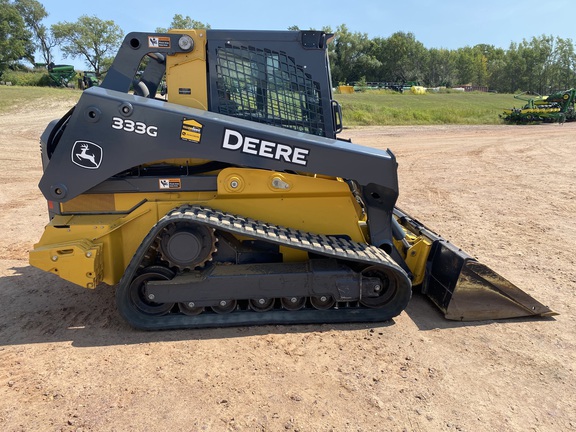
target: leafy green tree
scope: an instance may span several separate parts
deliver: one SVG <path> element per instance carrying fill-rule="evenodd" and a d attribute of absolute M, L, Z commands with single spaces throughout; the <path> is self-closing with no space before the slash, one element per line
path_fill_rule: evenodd
<path fill-rule="evenodd" d="M 179 14 L 175 14 L 169 27 L 167 28 L 159 27 L 155 28 L 157 33 L 166 33 L 170 29 L 207 29 L 211 28 L 210 24 L 206 23 L 206 24 L 200 21 L 194 20 L 188 16 L 184 17 L 183 15 Z"/>
<path fill-rule="evenodd" d="M 34 46 L 31 40 L 31 33 L 27 29 L 24 20 L 15 5 L 6 0 L 0 0 L 0 73 L 21 59 L 25 59 L 33 63 L 34 61 Z"/>
<path fill-rule="evenodd" d="M 40 22 L 49 15 L 42 4 L 35 0 L 15 0 L 15 7 L 20 13 L 26 25 L 33 35 L 35 43 L 35 47 L 41 52 L 44 62 L 48 65 L 52 60 L 52 49 L 56 46 L 56 42 L 45 25 Z"/>
<path fill-rule="evenodd" d="M 529 42 L 525 39 L 520 43 L 511 43 L 506 55 L 506 61 L 505 74 L 509 83 L 508 91 L 516 91 L 520 90 L 543 94 L 549 93 L 556 85 L 553 81 L 554 63 L 555 50 L 553 37 L 544 35 L 539 37 L 534 37 Z"/>
<path fill-rule="evenodd" d="M 554 85 L 557 90 L 568 89 L 576 86 L 576 54 L 574 45 L 571 39 L 556 38 L 555 58 L 553 70 L 551 71 L 551 75 Z"/>
<path fill-rule="evenodd" d="M 329 45 L 332 76 L 334 83 L 349 83 L 357 81 L 364 77 L 371 77 L 376 69 L 380 66 L 380 62 L 370 54 L 372 43 L 367 35 L 357 32 L 351 33 L 344 23 L 337 28 L 334 39 Z"/>
<path fill-rule="evenodd" d="M 422 43 L 417 41 L 413 33 L 397 32 L 386 39 L 380 41 L 381 46 L 377 58 L 382 65 L 381 73 L 380 75 L 390 81 L 421 81 L 424 75 L 423 71 L 427 60 L 428 52 Z"/>
<path fill-rule="evenodd" d="M 505 85 L 504 73 L 505 67 L 505 59 L 506 53 L 503 49 L 494 47 L 493 45 L 479 44 L 474 47 L 474 49 L 478 54 L 482 56 L 483 72 L 485 75 L 481 85 L 486 85 L 492 89 L 500 92 L 504 91 Z"/>
<path fill-rule="evenodd" d="M 470 84 L 478 86 L 486 86 L 488 82 L 488 75 L 487 58 L 484 54 L 482 46 L 480 45 L 474 47 L 466 46 L 455 51 L 456 59 L 456 76 L 457 84 Z"/>
<path fill-rule="evenodd" d="M 521 54 L 518 44 L 514 42 L 511 42 L 505 57 L 505 65 L 503 73 L 504 83 L 503 88 L 508 92 L 515 92 L 522 89 L 526 89 L 526 81 L 524 77 L 526 72 L 526 67 L 525 60 Z"/>
<path fill-rule="evenodd" d="M 530 55 L 527 55 L 527 62 L 529 61 L 534 65 L 527 74 L 531 88 L 542 94 L 548 94 L 555 91 L 568 89 L 575 86 L 576 71 L 574 67 L 576 64 L 576 59 L 573 42 L 569 39 L 564 39 L 557 37 L 543 35 L 538 37 L 533 37 L 530 42 L 523 41 L 522 45 Z"/>
<path fill-rule="evenodd" d="M 65 57 L 82 58 L 90 69 L 94 70 L 98 77 L 105 72 L 110 65 L 114 55 L 122 41 L 123 33 L 119 26 L 115 24 L 113 20 L 102 20 L 94 16 L 83 15 L 77 21 L 72 23 L 66 22 L 57 23 L 52 26 L 52 33 L 58 42 Z"/>
<path fill-rule="evenodd" d="M 452 86 L 455 79 L 455 56 L 452 50 L 444 49 L 439 49 L 433 48 L 428 51 L 427 63 L 424 68 L 423 80 L 426 84 L 433 87 L 442 86 Z"/>
<path fill-rule="evenodd" d="M 524 54 L 526 58 L 527 64 L 532 65 L 527 71 L 527 76 L 530 89 L 541 94 L 547 94 L 551 89 L 550 73 L 551 73 L 555 50 L 554 43 L 554 37 L 543 35 L 539 37 L 533 37 L 530 43 L 523 39 L 522 45 Z"/>

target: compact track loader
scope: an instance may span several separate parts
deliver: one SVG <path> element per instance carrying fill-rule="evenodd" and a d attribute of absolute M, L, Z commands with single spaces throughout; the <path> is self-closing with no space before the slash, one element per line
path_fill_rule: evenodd
<path fill-rule="evenodd" d="M 330 34 L 314 31 L 255 31 L 177 30 L 165 34 L 131 33 L 125 39 L 102 84 L 84 91 L 77 105 L 61 119 L 52 122 L 41 137 L 43 175 L 39 186 L 48 202 L 50 220 L 41 239 L 30 254 L 30 264 L 89 289 L 101 283 L 115 286 L 118 311 L 131 325 L 143 329 L 161 329 L 264 324 L 366 322 L 385 321 L 399 314 L 407 306 L 416 285 L 451 319 L 468 320 L 550 314 L 554 313 L 395 207 L 398 194 L 397 163 L 392 152 L 362 147 L 335 137 L 342 127 L 341 107 L 332 98 L 327 51 Z M 165 82 L 166 97 L 156 96 Z"/>

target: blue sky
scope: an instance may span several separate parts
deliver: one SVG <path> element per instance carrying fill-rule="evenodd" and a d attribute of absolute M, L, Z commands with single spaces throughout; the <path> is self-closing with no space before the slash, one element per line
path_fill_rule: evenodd
<path fill-rule="evenodd" d="M 484 43 L 507 49 L 511 42 L 518 42 L 545 34 L 576 40 L 576 0 L 481 0 L 472 4 L 464 0 L 398 0 L 332 1 L 290 0 L 286 1 L 222 0 L 213 2 L 140 0 L 127 2 L 123 1 L 101 0 L 94 2 L 64 2 L 60 0 L 39 0 L 50 15 L 43 21 L 48 27 L 57 22 L 74 22 L 81 14 L 94 15 L 103 20 L 112 20 L 122 28 L 125 34 L 134 31 L 153 31 L 157 27 L 168 27 L 174 15 L 178 13 L 211 25 L 212 29 L 251 29 L 284 30 L 293 25 L 306 29 L 330 26 L 334 31 L 339 24 L 346 24 L 350 31 L 365 33 L 370 37 L 387 37 L 397 31 L 411 32 L 428 48 L 445 48 L 452 49 Z M 83 60 L 64 59 L 59 52 L 55 52 L 56 62 L 73 64 L 80 69 L 85 67 Z"/>

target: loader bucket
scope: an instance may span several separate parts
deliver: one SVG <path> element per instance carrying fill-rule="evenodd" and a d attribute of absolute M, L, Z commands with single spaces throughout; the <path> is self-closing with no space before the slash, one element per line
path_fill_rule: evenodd
<path fill-rule="evenodd" d="M 437 239 L 433 244 L 427 266 L 427 272 L 428 276 L 423 283 L 422 292 L 432 300 L 442 311 L 448 320 L 468 321 L 536 316 L 544 317 L 558 315 L 546 306 L 540 303 L 506 279 L 450 243 L 442 239 Z"/>
<path fill-rule="evenodd" d="M 403 230 L 422 239 L 431 246 L 426 261 L 423 281 L 420 287 L 422 293 L 432 300 L 444 314 L 447 319 L 462 321 L 501 319 L 532 316 L 547 317 L 557 314 L 510 282 L 466 253 L 396 207 L 394 213 Z"/>

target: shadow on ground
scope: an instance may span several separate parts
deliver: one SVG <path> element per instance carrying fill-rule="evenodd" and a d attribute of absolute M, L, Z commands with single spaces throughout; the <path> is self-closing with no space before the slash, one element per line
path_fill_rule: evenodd
<path fill-rule="evenodd" d="M 389 327 L 395 325 L 394 320 L 377 323 L 302 325 L 269 325 L 206 329 L 172 330 L 149 332 L 132 329 L 117 313 L 115 304 L 114 287 L 100 286 L 94 290 L 85 289 L 66 282 L 56 276 L 41 271 L 30 266 L 9 268 L 8 274 L 0 278 L 0 291 L 5 305 L 0 311 L 0 346 L 55 342 L 71 342 L 73 346 L 83 347 L 134 344 L 156 342 L 236 338 L 258 335 L 300 333 L 336 330 L 342 331 Z M 466 322 L 447 321 L 435 306 L 421 295 L 415 294 L 405 312 L 421 331 L 476 326 L 490 324 L 495 321 Z"/>

